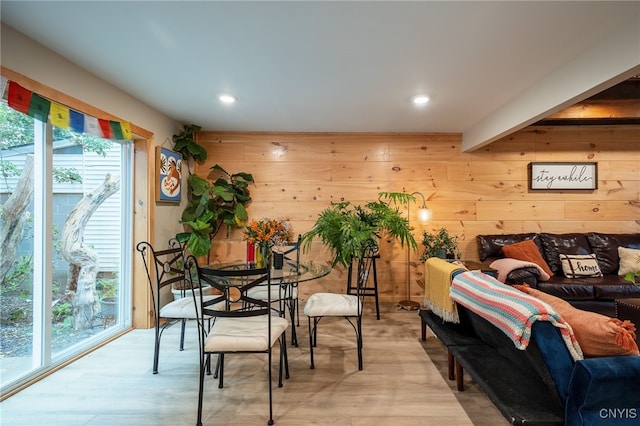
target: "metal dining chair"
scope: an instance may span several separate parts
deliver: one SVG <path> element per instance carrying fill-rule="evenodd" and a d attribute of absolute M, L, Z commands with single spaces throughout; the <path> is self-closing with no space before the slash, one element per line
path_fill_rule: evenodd
<path fill-rule="evenodd" d="M 284 266 L 288 271 L 287 276 L 283 276 L 280 282 L 272 276 L 273 284 L 268 291 L 267 285 L 259 285 L 248 290 L 247 295 L 252 298 L 265 301 L 270 297 L 271 303 L 278 303 L 278 310 L 284 314 L 288 310 L 290 317 L 292 326 L 291 337 L 291 342 L 292 346 L 298 346 L 296 328 L 294 327 L 299 326 L 299 313 L 298 282 L 295 277 L 299 274 L 300 264 L 300 247 L 301 235 L 298 235 L 298 239 L 283 246 Z"/>
<path fill-rule="evenodd" d="M 290 378 L 286 348 L 286 331 L 290 322 L 272 307 L 269 290 L 265 301 L 249 297 L 247 292 L 259 285 L 271 286 L 270 268 L 252 269 L 246 265 L 219 269 L 198 266 L 196 258 L 190 255 L 187 259 L 187 269 L 190 274 L 197 274 L 192 280 L 198 279 L 211 285 L 219 294 L 208 300 L 201 295 L 193 294 L 194 301 L 198 306 L 199 353 L 200 357 L 197 426 L 202 425 L 202 416 L 205 372 L 210 372 L 211 355 L 218 355 L 216 371 L 221 389 L 224 385 L 224 374 L 225 354 L 248 354 L 263 353 L 267 355 L 268 371 L 269 425 L 273 425 L 272 368 L 272 348 L 278 342 L 280 349 L 278 386 L 283 387 L 283 369 L 286 378 Z M 205 322 L 208 317 L 212 318 L 210 326 Z"/>
<path fill-rule="evenodd" d="M 358 259 L 357 264 L 356 286 L 354 294 L 322 293 L 314 293 L 308 298 L 304 308 L 304 313 L 308 318 L 310 353 L 310 368 L 314 370 L 314 349 L 317 345 L 317 331 L 320 321 L 326 317 L 344 317 L 355 330 L 358 361 L 358 369 L 363 370 L 363 361 L 362 350 L 363 346 L 362 329 L 362 314 L 364 299 L 367 294 L 367 283 L 377 249 L 377 245 L 373 241 L 364 247 L 362 256 Z"/>
<path fill-rule="evenodd" d="M 191 295 L 193 291 L 193 281 L 188 281 L 184 270 L 185 260 L 183 248 L 176 238 L 171 238 L 167 249 L 155 250 L 151 244 L 145 241 L 138 243 L 136 247 L 142 258 L 146 273 L 152 299 L 155 331 L 154 341 L 153 374 L 158 374 L 160 342 L 164 330 L 177 322 L 181 322 L 180 351 L 184 350 L 184 340 L 186 320 L 196 320 L 196 306 Z M 182 298 L 163 304 L 163 294 L 174 285 L 180 285 Z M 208 300 L 212 296 L 206 296 Z"/>

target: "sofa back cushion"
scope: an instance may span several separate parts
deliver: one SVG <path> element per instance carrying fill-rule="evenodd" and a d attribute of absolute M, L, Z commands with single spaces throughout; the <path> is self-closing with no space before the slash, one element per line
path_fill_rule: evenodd
<path fill-rule="evenodd" d="M 640 249 L 640 234 L 610 234 L 591 232 L 586 235 L 593 252 L 597 257 L 601 272 L 606 275 L 611 274 L 618 274 L 619 262 L 620 261 L 617 247 L 623 247 L 635 249 Z"/>
<path fill-rule="evenodd" d="M 537 233 L 523 233 L 521 234 L 504 234 L 480 235 L 476 236 L 479 259 L 482 263 L 488 259 L 493 259 L 505 257 L 502 251 L 502 247 L 527 240 L 533 240 L 542 253 L 542 247 Z"/>
<path fill-rule="evenodd" d="M 543 249 L 543 253 L 546 261 L 552 271 L 556 275 L 563 275 L 562 265 L 559 254 L 580 254 L 584 255 L 592 253 L 592 249 L 588 242 L 586 234 L 582 233 L 552 234 L 548 233 L 541 233 L 540 237 Z"/>

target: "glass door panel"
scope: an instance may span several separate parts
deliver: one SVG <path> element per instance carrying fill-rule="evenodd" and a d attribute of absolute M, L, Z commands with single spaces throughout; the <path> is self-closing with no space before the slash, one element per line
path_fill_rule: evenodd
<path fill-rule="evenodd" d="M 0 256 L 0 376 L 5 384 L 27 374 L 43 365 L 37 350 L 34 356 L 34 338 L 41 342 L 42 332 L 39 324 L 34 322 L 34 290 L 36 285 L 34 280 L 34 179 L 36 164 L 34 149 L 34 119 L 10 109 L 5 103 L 0 102 L 0 244 L 2 248 Z"/>
<path fill-rule="evenodd" d="M 2 247 L 0 278 L 0 389 L 3 393 L 103 341 L 130 324 L 130 311 L 131 207 L 132 143 L 128 141 L 121 143 L 52 127 L 13 110 L 0 101 L 0 236 Z"/>
<path fill-rule="evenodd" d="M 96 335 L 120 323 L 118 314 L 121 243 L 121 194 L 120 187 L 122 146 L 112 141 L 61 129 L 53 128 L 53 202 L 53 284 L 51 326 L 52 336 L 51 343 L 52 359 L 54 360 L 92 340 Z"/>

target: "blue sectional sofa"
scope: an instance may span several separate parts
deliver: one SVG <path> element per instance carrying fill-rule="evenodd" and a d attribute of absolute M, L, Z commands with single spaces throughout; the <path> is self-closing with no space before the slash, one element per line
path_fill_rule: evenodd
<path fill-rule="evenodd" d="M 640 425 L 640 393 L 637 389 L 640 379 L 640 356 L 620 356 L 574 360 L 559 329 L 546 320 L 533 322 L 529 343 L 525 349 L 518 349 L 504 331 L 477 313 L 456 302 L 459 323 L 448 322 L 426 309 L 419 311 L 424 341 L 428 327 L 447 348 L 452 362 L 448 378 L 458 380 L 458 389 L 463 390 L 462 372 L 469 374 L 511 424 L 526 425 Z M 510 288 L 491 277 L 486 277 L 499 285 Z M 460 269 L 451 276 L 456 277 L 466 270 Z"/>

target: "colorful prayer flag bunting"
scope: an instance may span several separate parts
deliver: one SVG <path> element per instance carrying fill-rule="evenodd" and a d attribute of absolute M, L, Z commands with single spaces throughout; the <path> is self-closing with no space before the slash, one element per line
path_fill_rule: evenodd
<path fill-rule="evenodd" d="M 70 127 L 70 109 L 53 101 L 51 104 L 50 114 L 49 118 L 52 125 L 59 128 L 66 129 Z"/>
<path fill-rule="evenodd" d="M 99 137 L 102 137 L 102 132 L 99 125 L 97 118 L 89 116 L 84 116 L 84 133 Z"/>
<path fill-rule="evenodd" d="M 109 123 L 110 129 L 114 138 L 117 139 L 123 139 L 123 134 L 121 126 L 119 122 L 114 121 L 110 121 Z"/>
<path fill-rule="evenodd" d="M 49 100 L 25 88 L 1 75 L 0 84 L 0 98 L 3 98 L 8 86 L 8 93 L 7 100 L 10 107 L 18 111 L 44 122 L 49 120 L 52 125 L 64 129 L 70 129 L 79 133 L 85 133 L 102 138 L 124 140 L 128 140 L 132 138 L 130 123 L 101 119 L 83 114 L 58 103 Z"/>
<path fill-rule="evenodd" d="M 31 92 L 14 82 L 10 80 L 9 85 L 8 103 L 10 107 L 16 110 L 28 115 L 31 98 Z"/>
<path fill-rule="evenodd" d="M 83 133 L 85 130 L 85 115 L 78 112 L 74 110 L 69 110 L 69 124 L 71 129 L 78 133 Z"/>
<path fill-rule="evenodd" d="M 98 119 L 99 126 L 102 133 L 101 137 L 109 139 L 112 138 L 112 132 L 109 120 L 102 119 Z"/>
<path fill-rule="evenodd" d="M 121 127 L 123 136 L 123 140 L 128 140 L 132 139 L 131 127 L 129 122 L 120 122 Z"/>
<path fill-rule="evenodd" d="M 41 121 L 46 122 L 48 119 L 51 103 L 50 101 L 46 99 L 35 93 L 32 93 L 30 102 L 28 115 Z"/>

